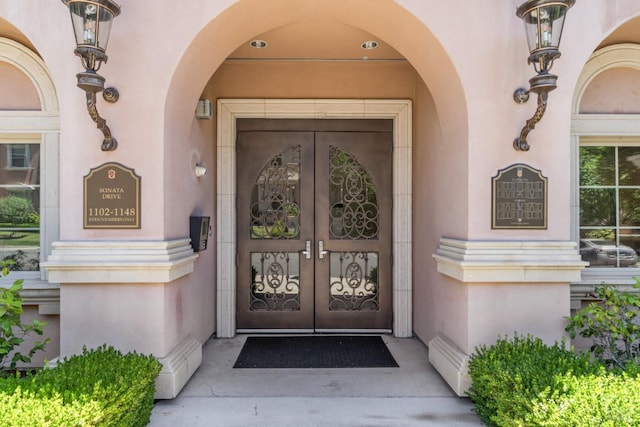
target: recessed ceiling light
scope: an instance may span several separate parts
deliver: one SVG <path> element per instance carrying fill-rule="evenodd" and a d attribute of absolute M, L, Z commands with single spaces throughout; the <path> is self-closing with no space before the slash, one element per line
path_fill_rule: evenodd
<path fill-rule="evenodd" d="M 250 46 L 257 49 L 262 49 L 267 47 L 268 45 L 268 43 L 266 41 L 262 40 L 253 40 L 250 42 Z"/>
<path fill-rule="evenodd" d="M 368 40 L 370 41 L 366 41 L 362 42 L 361 47 L 363 49 L 370 50 L 375 49 L 377 48 L 379 44 L 377 41 L 373 40 Z"/>

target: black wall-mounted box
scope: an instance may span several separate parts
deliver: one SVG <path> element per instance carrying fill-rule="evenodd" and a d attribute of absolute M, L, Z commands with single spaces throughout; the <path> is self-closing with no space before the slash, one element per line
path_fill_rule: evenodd
<path fill-rule="evenodd" d="M 194 251 L 194 252 L 198 252 L 203 251 L 207 249 L 207 244 L 209 227 L 210 217 L 192 216 L 190 218 L 190 233 L 191 245 Z"/>

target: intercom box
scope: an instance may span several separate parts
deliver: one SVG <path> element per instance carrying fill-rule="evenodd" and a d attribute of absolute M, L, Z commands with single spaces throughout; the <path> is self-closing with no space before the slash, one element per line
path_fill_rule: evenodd
<path fill-rule="evenodd" d="M 203 251 L 207 249 L 207 244 L 208 238 L 210 217 L 198 216 L 190 216 L 190 234 L 191 244 L 194 252 L 198 252 Z"/>

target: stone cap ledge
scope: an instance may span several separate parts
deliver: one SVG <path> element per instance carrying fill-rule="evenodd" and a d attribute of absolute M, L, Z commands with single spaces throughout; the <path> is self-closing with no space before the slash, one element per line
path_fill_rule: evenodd
<path fill-rule="evenodd" d="M 441 238 L 439 247 L 433 257 L 437 264 L 438 272 L 464 282 L 537 282 L 546 283 L 579 281 L 581 277 L 581 271 L 588 263 L 581 261 L 576 242 L 570 241 L 536 241 L 524 240 L 512 241 L 486 240 L 470 241 L 448 238 Z"/>
<path fill-rule="evenodd" d="M 199 255 L 192 251 L 189 239 L 177 239 L 166 241 L 68 241 L 54 242 L 52 252 L 47 261 L 40 266 L 47 270 L 50 282 L 69 283 L 168 283 L 193 272 L 193 264 Z"/>

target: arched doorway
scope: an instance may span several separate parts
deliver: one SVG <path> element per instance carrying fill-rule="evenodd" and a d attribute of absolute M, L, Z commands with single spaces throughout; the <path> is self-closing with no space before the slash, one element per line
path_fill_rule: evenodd
<path fill-rule="evenodd" d="M 170 153 L 173 147 L 188 131 L 191 107 L 198 98 L 248 101 L 260 113 L 268 103 L 271 117 L 310 118 L 349 117 L 392 118 L 414 144 L 396 154 L 409 167 L 402 168 L 406 181 L 432 182 L 428 185 L 437 187 L 430 177 L 434 168 L 422 167 L 417 173 L 412 166 L 415 150 L 422 150 L 422 157 L 436 163 L 437 145 L 445 140 L 449 149 L 456 151 L 456 163 L 467 155 L 466 103 L 457 73 L 443 48 L 422 21 L 395 3 L 383 1 L 376 5 L 375 13 L 362 2 L 307 2 L 287 8 L 283 1 L 281 13 L 276 13 L 260 2 L 246 0 L 237 2 L 204 27 L 189 46 L 174 75 L 168 94 L 165 114 L 172 119 L 165 128 L 165 152 Z M 288 27 L 298 28 L 306 26 L 322 30 L 318 38 L 329 37 L 337 27 L 352 27 L 391 47 L 398 56 L 377 62 L 370 55 L 360 53 L 358 58 L 337 57 L 339 51 L 330 49 L 318 58 L 288 56 L 286 50 L 277 58 L 243 57 L 237 53 L 249 42 L 266 33 Z M 394 252 L 394 263 L 401 259 L 406 263 L 395 270 L 398 295 L 394 296 L 394 306 L 403 305 L 406 320 L 401 328 L 394 323 L 394 333 L 402 335 L 411 334 L 415 268 L 419 269 L 421 295 L 427 294 L 432 267 L 423 263 L 414 267 L 412 246 L 417 240 L 421 252 L 430 253 L 440 236 L 436 228 L 421 227 L 417 239 L 409 226 L 405 235 L 394 229 L 394 237 L 403 243 L 401 252 Z M 216 228 L 217 250 L 217 271 L 216 328 L 220 337 L 235 334 L 233 322 L 225 321 L 235 310 L 235 296 L 229 295 L 236 283 L 231 266 L 235 265 L 233 238 L 229 236 L 236 228 L 219 224 Z M 216 209 L 218 220 L 232 213 L 234 202 L 220 207 L 235 191 L 235 177 L 229 164 L 219 159 L 231 146 L 218 146 L 217 157 Z M 407 217 L 428 217 L 434 206 L 428 196 L 428 186 L 422 184 L 421 207 L 415 208 L 413 192 L 398 193 L 397 206 L 406 209 Z M 408 115 L 398 121 L 394 117 L 398 111 L 379 111 L 374 100 L 410 100 L 412 108 Z M 214 126 L 215 139 L 233 141 L 233 127 Z M 398 32 L 388 26 L 389 19 L 412 31 Z M 428 322 L 428 311 L 422 306 L 418 317 L 422 325 Z M 388 71 L 368 74 L 367 79 L 358 79 L 358 72 L 368 73 L 383 69 Z M 221 108 L 214 110 L 218 117 L 227 113 Z M 265 14 L 258 22 L 247 17 Z M 361 71 L 344 73 L 346 66 Z M 405 84 L 404 90 L 397 90 L 398 84 Z M 398 320 L 397 311 L 394 307 L 394 320 Z M 369 85 L 368 91 L 357 85 Z M 427 300 L 419 297 L 423 306 Z M 254 112 L 239 113 L 251 116 Z M 233 34 L 226 33 L 233 26 Z M 241 91 L 228 89 L 241 87 Z"/>

